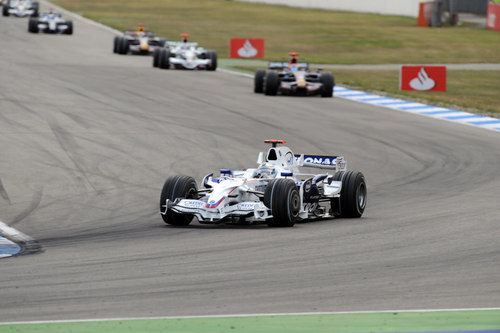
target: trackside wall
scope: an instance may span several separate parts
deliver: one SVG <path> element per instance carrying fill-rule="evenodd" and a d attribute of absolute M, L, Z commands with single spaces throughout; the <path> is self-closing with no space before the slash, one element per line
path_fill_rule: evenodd
<path fill-rule="evenodd" d="M 237 0 L 240 1 L 253 2 L 284 5 L 296 7 L 316 8 L 325 9 L 349 11 L 371 13 L 417 17 L 418 16 L 419 2 L 424 0 Z"/>

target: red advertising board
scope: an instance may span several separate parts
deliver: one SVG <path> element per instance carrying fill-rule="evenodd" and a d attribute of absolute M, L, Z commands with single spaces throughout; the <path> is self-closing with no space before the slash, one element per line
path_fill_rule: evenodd
<path fill-rule="evenodd" d="M 230 41 L 230 58 L 264 58 L 264 39 L 260 38 L 232 38 Z"/>
<path fill-rule="evenodd" d="M 431 21 L 432 11 L 433 1 L 427 1 L 425 2 L 420 2 L 419 5 L 419 13 L 417 23 L 418 26 L 427 27 L 431 26 Z"/>
<path fill-rule="evenodd" d="M 500 30 L 500 4 L 496 4 L 491 2 L 488 3 L 487 18 L 487 23 L 486 25 L 487 29 L 494 30 Z"/>
<path fill-rule="evenodd" d="M 400 73 L 400 90 L 407 91 L 446 91 L 446 66 L 402 66 Z"/>

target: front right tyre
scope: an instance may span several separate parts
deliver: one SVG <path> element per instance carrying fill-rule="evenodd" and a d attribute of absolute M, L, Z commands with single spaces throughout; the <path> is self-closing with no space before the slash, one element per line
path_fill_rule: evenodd
<path fill-rule="evenodd" d="M 257 93 L 263 93 L 264 89 L 264 78 L 266 74 L 266 70 L 262 69 L 258 69 L 255 71 L 254 82 L 254 92 Z"/>

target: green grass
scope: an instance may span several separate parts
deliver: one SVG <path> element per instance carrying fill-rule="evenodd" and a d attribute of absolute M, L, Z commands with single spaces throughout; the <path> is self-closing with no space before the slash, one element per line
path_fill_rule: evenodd
<path fill-rule="evenodd" d="M 500 310 L 486 310 L 485 311 L 413 312 L 338 314 L 310 315 L 232 317 L 132 320 L 52 323 L 0 325 L 0 331 L 4 333 L 12 332 L 63 333 L 69 332 L 76 333 L 93 332 L 97 333 L 134 332 L 210 333 L 301 333 L 305 332 L 328 333 L 409 332 L 442 331 L 485 330 L 500 329 Z"/>
<path fill-rule="evenodd" d="M 500 71 L 450 70 L 447 71 L 447 92 L 435 92 L 399 91 L 399 71 L 389 70 L 365 70 L 343 69 L 332 70 L 335 76 L 336 83 L 349 87 L 369 91 L 379 92 L 395 97 L 408 97 L 415 100 L 444 107 L 465 109 L 470 112 L 487 114 L 488 113 L 500 115 Z M 262 68 L 262 66 L 242 66 L 240 65 L 233 68 L 251 73 L 258 68 Z"/>
<path fill-rule="evenodd" d="M 167 37 L 172 40 L 178 40 L 180 33 L 187 32 L 191 34 L 192 40 L 200 42 L 203 46 L 217 50 L 221 58 L 228 56 L 229 37 L 258 37 L 265 38 L 266 47 L 265 52 L 266 59 L 282 59 L 291 50 L 300 52 L 307 61 L 314 63 L 348 64 L 413 63 L 500 63 L 500 33 L 483 29 L 468 27 L 421 28 L 416 26 L 416 19 L 404 17 L 297 8 L 239 2 L 226 0 L 56 0 L 53 2 L 92 19 L 121 30 L 131 29 L 141 22 L 158 35 Z"/>

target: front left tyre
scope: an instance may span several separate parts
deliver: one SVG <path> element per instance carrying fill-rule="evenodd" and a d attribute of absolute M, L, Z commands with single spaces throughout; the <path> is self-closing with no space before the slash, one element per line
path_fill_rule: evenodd
<path fill-rule="evenodd" d="M 195 181 L 192 177 L 186 176 L 170 176 L 165 182 L 161 193 L 160 202 L 160 211 L 165 213 L 166 207 L 165 209 L 166 199 L 173 201 L 178 198 L 193 199 L 197 199 L 197 186 Z M 186 214 L 180 214 L 168 209 L 166 213 L 161 215 L 165 223 L 177 226 L 185 226 L 190 224 L 194 216 Z"/>
<path fill-rule="evenodd" d="M 264 198 L 264 205 L 270 209 L 273 217 L 267 221 L 268 226 L 273 227 L 292 227 L 299 218 L 299 214 L 301 205 L 301 200 L 297 186 L 293 180 L 288 178 L 278 178 L 270 181 L 265 189 Z"/>
<path fill-rule="evenodd" d="M 365 178 L 361 172 L 355 171 L 339 171 L 334 176 L 333 180 L 342 182 L 340 197 L 337 202 L 332 202 L 332 206 L 337 206 L 337 212 L 340 217 L 351 218 L 357 218 L 361 217 L 366 207 L 367 199 L 367 188 Z"/>

